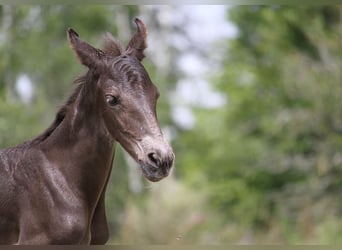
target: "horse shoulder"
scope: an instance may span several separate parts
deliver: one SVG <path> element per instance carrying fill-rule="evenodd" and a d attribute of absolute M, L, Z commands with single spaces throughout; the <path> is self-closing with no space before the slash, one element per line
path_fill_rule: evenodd
<path fill-rule="evenodd" d="M 21 171 L 17 170 L 18 181 L 17 185 L 23 188 L 19 195 L 20 197 L 20 218 L 20 228 L 22 237 L 19 238 L 20 244 L 33 244 L 37 243 L 56 244 L 66 243 L 75 244 L 82 242 L 86 238 L 88 221 L 85 201 L 73 188 L 72 184 L 59 168 L 59 165 L 48 159 L 45 153 L 39 149 L 32 149 L 26 153 L 26 157 L 19 167 Z"/>

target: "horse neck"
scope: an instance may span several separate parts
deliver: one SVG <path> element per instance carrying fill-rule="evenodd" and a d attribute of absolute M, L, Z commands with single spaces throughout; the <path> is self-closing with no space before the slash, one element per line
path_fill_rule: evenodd
<path fill-rule="evenodd" d="M 92 193 L 96 196 L 102 191 L 106 184 L 111 170 L 114 154 L 115 142 L 108 133 L 97 109 L 96 103 L 89 103 L 92 98 L 87 97 L 85 93 L 80 92 L 75 102 L 68 107 L 65 117 L 61 123 L 41 145 L 41 147 L 50 162 L 52 162 L 52 166 L 59 169 L 59 171 L 63 173 L 66 178 L 70 178 L 70 182 L 78 181 L 79 186 L 74 187 L 87 194 Z"/>

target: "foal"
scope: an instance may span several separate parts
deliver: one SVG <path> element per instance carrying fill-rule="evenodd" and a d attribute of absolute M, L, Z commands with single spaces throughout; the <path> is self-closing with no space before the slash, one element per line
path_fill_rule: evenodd
<path fill-rule="evenodd" d="M 156 117 L 156 101 L 159 95 L 157 88 L 151 81 L 148 74 L 140 62 L 144 57 L 143 53 L 146 46 L 146 28 L 143 22 L 136 18 L 137 31 L 123 50 L 116 40 L 107 32 L 102 51 L 81 40 L 75 30 L 67 29 L 68 40 L 79 61 L 88 68 L 88 72 L 77 80 L 78 85 L 63 107 L 59 110 L 53 123 L 44 133 L 32 140 L 17 146 L 0 151 L 0 244 L 105 244 L 109 237 L 105 211 L 104 200 L 106 188 L 113 162 L 116 141 L 139 163 L 143 174 L 149 181 L 158 181 L 168 175 L 174 159 L 172 149 L 163 136 Z"/>

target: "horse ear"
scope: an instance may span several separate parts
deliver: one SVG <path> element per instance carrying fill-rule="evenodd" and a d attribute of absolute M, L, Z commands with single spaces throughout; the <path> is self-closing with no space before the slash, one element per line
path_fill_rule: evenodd
<path fill-rule="evenodd" d="M 81 63 L 89 68 L 94 66 L 98 64 L 101 59 L 103 55 L 102 51 L 93 47 L 89 44 L 79 38 L 79 36 L 73 29 L 69 28 L 67 31 L 67 35 L 69 43 L 71 47 L 76 54 Z"/>
<path fill-rule="evenodd" d="M 136 18 L 134 20 L 137 26 L 137 30 L 136 32 L 131 39 L 128 44 L 125 52 L 126 54 L 135 56 L 140 61 L 145 57 L 144 52 L 145 48 L 147 48 L 146 40 L 147 34 L 146 26 L 145 25 L 140 19 Z"/>

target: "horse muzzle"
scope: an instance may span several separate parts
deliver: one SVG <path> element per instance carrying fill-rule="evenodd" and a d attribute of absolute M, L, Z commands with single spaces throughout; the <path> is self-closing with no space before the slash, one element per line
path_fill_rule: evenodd
<path fill-rule="evenodd" d="M 172 150 L 168 150 L 168 152 L 163 154 L 163 153 L 156 151 L 155 151 L 148 153 L 144 160 L 139 160 L 139 164 L 146 179 L 150 181 L 155 182 L 159 181 L 164 178 L 168 176 L 173 165 L 174 159 L 175 158 L 174 154 Z"/>

